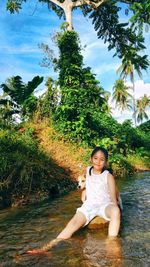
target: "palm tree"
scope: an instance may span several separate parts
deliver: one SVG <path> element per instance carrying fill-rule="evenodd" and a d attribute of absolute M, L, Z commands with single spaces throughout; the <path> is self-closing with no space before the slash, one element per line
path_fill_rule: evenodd
<path fill-rule="evenodd" d="M 124 58 L 123 57 L 122 64 L 118 69 L 117 72 L 119 73 L 120 71 L 120 77 L 123 77 L 121 78 L 126 79 L 128 75 L 130 78 L 131 83 L 132 81 L 133 97 L 133 114 L 135 126 L 136 126 L 136 114 L 135 116 L 136 110 L 135 95 L 135 83 L 134 74 L 134 70 L 131 60 L 127 60 Z M 140 71 L 139 74 L 140 75 L 141 75 Z"/>
<path fill-rule="evenodd" d="M 116 81 L 114 86 L 113 89 L 114 89 L 113 96 L 113 101 L 115 101 L 116 105 L 117 107 L 118 105 L 118 108 L 122 110 L 122 111 L 126 109 L 130 109 L 131 107 L 130 102 L 132 98 L 132 96 L 128 93 L 128 89 L 130 89 L 125 85 L 123 80 L 121 79 L 120 79 Z"/>
<path fill-rule="evenodd" d="M 148 116 L 146 112 L 146 110 L 149 106 L 150 108 L 150 99 L 145 93 L 144 96 L 137 100 L 136 103 L 136 114 L 135 114 L 137 117 L 137 122 L 141 122 L 142 123 L 144 119 L 148 120 Z"/>
<path fill-rule="evenodd" d="M 110 92 L 106 91 L 105 90 L 103 96 L 105 100 L 105 101 L 102 105 L 102 110 L 109 115 L 113 114 L 112 113 L 112 109 L 110 105 L 109 106 L 109 101 L 111 94 Z"/>
<path fill-rule="evenodd" d="M 148 61 L 146 56 L 142 57 L 138 57 L 133 60 L 132 60 L 128 58 L 132 58 L 132 55 L 127 55 L 122 58 L 122 63 L 120 67 L 118 68 L 117 73 L 120 73 L 120 77 L 124 79 L 125 79 L 129 76 L 132 83 L 133 95 L 133 114 L 135 126 L 136 126 L 136 109 L 135 92 L 135 79 L 134 75 L 135 71 L 137 72 L 139 77 L 142 79 L 142 70 L 146 70 L 149 65 L 149 61 Z"/>

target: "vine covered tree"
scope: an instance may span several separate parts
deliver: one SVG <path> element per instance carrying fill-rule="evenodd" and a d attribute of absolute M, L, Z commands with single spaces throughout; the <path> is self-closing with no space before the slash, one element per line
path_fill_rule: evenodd
<path fill-rule="evenodd" d="M 65 31 L 58 34 L 57 37 L 57 43 L 59 50 L 59 58 L 55 62 L 55 67 L 59 70 L 58 84 L 60 87 L 60 100 L 58 105 L 53 116 L 55 123 L 59 129 L 65 134 L 69 134 L 71 138 L 81 140 L 86 139 L 87 143 L 92 137 L 92 130 L 95 135 L 93 128 L 97 128 L 96 124 L 101 124 L 100 121 L 95 123 L 97 115 L 107 112 L 108 114 L 108 95 L 106 91 L 100 86 L 94 75 L 89 67 L 84 67 L 83 62 L 83 57 L 81 53 L 80 41 L 77 33 L 73 31 Z"/>

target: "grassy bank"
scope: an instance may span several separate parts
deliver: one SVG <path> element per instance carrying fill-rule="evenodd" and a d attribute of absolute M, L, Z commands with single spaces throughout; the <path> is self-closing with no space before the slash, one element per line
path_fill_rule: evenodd
<path fill-rule="evenodd" d="M 150 169 L 150 163 L 149 156 L 145 156 L 139 155 L 135 153 L 136 154 L 130 155 L 129 155 L 127 159 L 129 163 L 133 166 L 134 166 L 134 170 L 138 172 L 139 171 L 149 171 Z"/>
<path fill-rule="evenodd" d="M 79 144 L 71 143 L 68 141 L 51 127 L 49 125 L 49 121 L 35 121 L 23 125 L 18 129 L 6 129 L 0 130 L 0 152 L 1 156 L 0 171 L 1 176 L 0 185 L 0 199 L 1 207 L 4 207 L 38 201 L 46 198 L 50 198 L 68 192 L 76 187 L 75 181 L 78 175 L 82 173 L 87 165 L 90 164 L 89 157 L 91 152 L 91 148 L 84 148 Z M 132 154 L 126 158 L 121 155 L 110 155 L 110 165 L 109 167 L 113 169 L 114 176 L 118 178 L 122 176 L 126 176 L 131 175 L 134 171 L 149 170 L 150 166 L 148 160 L 148 156 Z"/>

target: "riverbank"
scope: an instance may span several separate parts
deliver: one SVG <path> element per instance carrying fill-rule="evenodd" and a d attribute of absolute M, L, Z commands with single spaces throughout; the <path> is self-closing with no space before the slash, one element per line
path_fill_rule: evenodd
<path fill-rule="evenodd" d="M 79 144 L 72 143 L 66 140 L 62 135 L 57 132 L 50 126 L 48 121 L 45 121 L 39 124 L 35 123 L 28 123 L 25 127 L 31 127 L 35 132 L 35 136 L 39 142 L 39 149 L 43 151 L 48 155 L 52 155 L 53 159 L 58 163 L 58 165 L 70 171 L 71 176 L 74 180 L 79 175 L 83 173 L 87 165 L 91 163 L 89 157 L 92 150 L 88 147 L 84 148 Z M 132 170 L 125 170 L 123 165 L 123 161 L 121 161 L 121 155 L 115 157 L 110 155 L 110 167 L 114 168 L 114 173 L 117 177 L 126 175 L 130 175 L 130 171 L 132 172 L 149 171 L 150 169 L 149 157 L 143 156 L 138 155 L 132 151 L 132 154 L 130 154 L 126 157 L 124 157 L 124 161 L 126 159 Z"/>
<path fill-rule="evenodd" d="M 86 166 L 90 164 L 89 157 L 91 153 L 91 149 L 87 147 L 83 147 L 79 144 L 72 143 L 68 141 L 59 133 L 55 131 L 48 121 L 37 121 L 24 124 L 17 130 L 12 129 L 0 130 L 1 140 L 1 195 L 0 199 L 1 207 L 24 205 L 28 203 L 33 203 L 65 194 L 76 188 L 76 180 L 78 176 L 84 172 Z M 150 170 L 150 168 L 147 157 L 141 157 L 133 153 L 126 158 L 121 155 L 110 155 L 110 166 L 113 170 L 114 175 L 117 179 L 131 175 L 135 172 L 145 170 Z"/>

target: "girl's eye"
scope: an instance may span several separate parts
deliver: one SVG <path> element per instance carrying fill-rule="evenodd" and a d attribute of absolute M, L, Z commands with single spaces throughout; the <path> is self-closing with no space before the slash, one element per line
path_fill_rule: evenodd
<path fill-rule="evenodd" d="M 101 161 L 106 161 L 102 158 L 100 158 Z M 99 159 L 95 157 L 94 160 L 95 160 Z"/>

